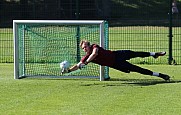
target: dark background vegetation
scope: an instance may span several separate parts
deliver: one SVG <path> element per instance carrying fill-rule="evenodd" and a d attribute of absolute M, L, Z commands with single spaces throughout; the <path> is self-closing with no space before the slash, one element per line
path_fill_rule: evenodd
<path fill-rule="evenodd" d="M 133 25 L 137 23 L 139 24 L 143 24 L 144 25 L 148 23 L 152 23 L 155 25 L 163 25 L 168 22 L 169 14 L 168 16 L 169 8 L 169 4 L 170 0 L 1 0 L 0 3 L 0 17 L 1 27 L 12 27 L 12 20 L 17 19 L 40 19 L 47 20 L 52 19 L 56 20 L 65 19 L 100 19 L 109 20 L 110 24 L 115 25 L 117 25 L 123 22 L 124 20 L 124 24 L 129 24 Z M 180 8 L 181 10 L 181 6 L 180 1 L 177 1 L 178 8 Z M 158 22 L 154 20 L 163 20 Z"/>

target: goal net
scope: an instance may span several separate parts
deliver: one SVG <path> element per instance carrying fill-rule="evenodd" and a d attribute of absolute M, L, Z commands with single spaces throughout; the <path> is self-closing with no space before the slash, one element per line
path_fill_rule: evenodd
<path fill-rule="evenodd" d="M 59 63 L 65 60 L 69 62 L 71 66 L 78 63 L 83 55 L 85 55 L 85 51 L 84 53 L 81 48 L 80 50 L 79 44 L 81 40 L 87 40 L 93 43 L 99 44 L 101 46 L 106 49 L 108 48 L 108 23 L 104 21 L 78 20 L 23 20 L 13 20 L 14 47 L 14 78 L 16 79 L 24 77 L 40 77 L 71 78 L 100 78 L 100 80 L 104 80 L 105 78 L 109 77 L 108 67 L 101 66 L 92 63 L 88 64 L 85 68 L 63 75 L 61 75 L 60 67 Z"/>

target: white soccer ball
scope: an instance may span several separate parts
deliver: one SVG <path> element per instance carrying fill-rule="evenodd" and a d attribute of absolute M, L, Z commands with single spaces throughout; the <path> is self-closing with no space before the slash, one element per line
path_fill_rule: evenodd
<path fill-rule="evenodd" d="M 67 61 L 64 61 L 60 63 L 61 74 L 62 73 L 64 72 L 67 71 L 70 65 L 71 64 Z"/>

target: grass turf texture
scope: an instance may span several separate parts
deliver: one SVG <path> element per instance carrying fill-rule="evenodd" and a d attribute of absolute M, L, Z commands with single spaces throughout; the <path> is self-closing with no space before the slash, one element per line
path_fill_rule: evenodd
<path fill-rule="evenodd" d="M 120 114 L 125 115 L 129 114 L 150 115 L 158 115 L 162 114 L 166 115 L 175 114 L 181 114 L 181 98 L 180 100 L 181 91 L 180 93 L 181 71 L 180 73 L 181 66 L 159 65 L 140 65 L 140 66 L 156 71 L 170 74 L 173 77 L 171 82 L 166 82 L 161 79 L 155 77 L 140 75 L 142 74 L 132 73 L 128 74 L 120 72 L 116 70 L 110 69 L 110 75 L 112 79 L 109 81 L 103 81 L 101 82 L 96 79 L 33 79 L 27 78 L 19 80 L 13 80 L 13 64 L 0 64 L 0 89 L 1 93 L 0 102 L 0 114 L 12 114 L 25 115 L 54 114 L 76 114 L 74 115 L 84 114 L 93 115 L 91 114 L 108 115 Z"/>

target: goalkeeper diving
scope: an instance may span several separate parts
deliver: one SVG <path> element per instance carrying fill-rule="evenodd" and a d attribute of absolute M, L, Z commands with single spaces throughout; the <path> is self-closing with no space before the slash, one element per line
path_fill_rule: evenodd
<path fill-rule="evenodd" d="M 115 51 L 107 50 L 103 49 L 103 48 L 96 44 L 90 44 L 90 42 L 85 40 L 84 40 L 80 42 L 80 46 L 85 53 L 86 53 L 85 56 L 82 57 L 79 63 L 74 65 L 68 69 L 62 72 L 65 73 L 69 73 L 78 69 L 80 69 L 90 63 L 90 62 L 101 65 L 102 66 L 107 66 L 115 69 L 126 73 L 135 72 L 146 75 L 155 76 L 163 79 L 167 81 L 168 80 L 170 80 L 170 76 L 169 75 L 157 72 L 154 72 L 150 70 L 143 68 L 140 67 L 136 65 L 134 65 L 127 61 L 128 60 L 132 59 L 130 58 L 142 57 L 142 58 L 151 56 L 156 59 L 157 58 L 160 56 L 163 56 L 167 53 L 165 52 L 140 52 L 128 50 L 119 50 Z M 105 80 L 109 79 L 111 78 L 108 78 Z"/>

